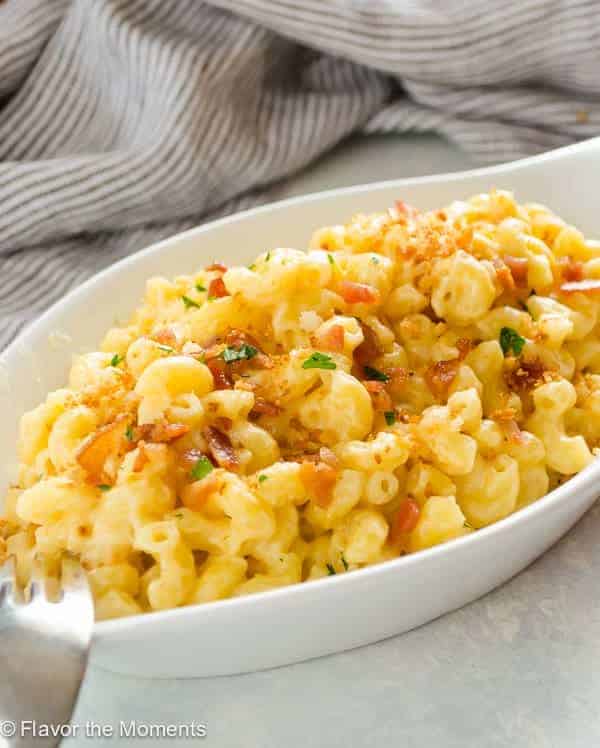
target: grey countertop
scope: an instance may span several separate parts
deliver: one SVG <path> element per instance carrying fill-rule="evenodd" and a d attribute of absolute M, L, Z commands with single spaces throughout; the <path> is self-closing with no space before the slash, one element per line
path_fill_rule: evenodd
<path fill-rule="evenodd" d="M 506 585 L 470 605 L 411 632 L 368 647 L 283 668 L 241 676 L 191 680 L 146 680 L 119 676 L 91 667 L 73 720 L 82 729 L 63 744 L 72 748 L 109 741 L 85 736 L 85 722 L 110 727 L 123 745 L 138 745 L 142 738 L 123 737 L 130 723 L 182 726 L 193 722 L 206 724 L 207 735 L 203 743 L 218 748 L 267 748 L 385 746 L 399 745 L 405 748 L 502 748 L 589 748 L 600 744 L 600 656 L 600 609 L 597 579 L 600 575 L 600 509 L 597 505 L 557 546 Z M 281 197 L 332 187 L 471 167 L 465 156 L 439 139 L 427 136 L 351 140 L 281 189 Z M 154 745 L 183 746 L 196 741 L 186 737 L 153 740 Z"/>

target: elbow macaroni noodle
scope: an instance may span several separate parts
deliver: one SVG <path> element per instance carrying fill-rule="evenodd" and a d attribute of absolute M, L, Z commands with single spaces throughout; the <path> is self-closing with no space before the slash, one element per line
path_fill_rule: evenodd
<path fill-rule="evenodd" d="M 78 556 L 88 573 L 99 619 L 198 604 L 351 571 L 467 535 L 527 505 L 591 463 L 600 444 L 600 246 L 539 204 L 517 204 L 509 192 L 493 191 L 436 211 L 420 212 L 401 202 L 381 214 L 356 216 L 346 225 L 317 230 L 308 252 L 280 248 L 260 255 L 251 266 L 228 268 L 218 262 L 190 276 L 148 280 L 146 298 L 126 327 L 109 330 L 100 351 L 76 357 L 66 386 L 22 418 L 19 442 L 20 469 L 8 492 L 0 525 L 0 561 L 15 556 L 19 580 L 26 581 L 34 563 L 55 575 L 65 552 Z"/>

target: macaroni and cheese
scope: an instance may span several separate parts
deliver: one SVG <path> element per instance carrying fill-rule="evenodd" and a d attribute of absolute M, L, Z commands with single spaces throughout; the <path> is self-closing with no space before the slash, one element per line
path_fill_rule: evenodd
<path fill-rule="evenodd" d="M 98 352 L 76 356 L 66 385 L 21 418 L 19 477 L 8 491 L 0 527 L 0 562 L 14 555 L 19 580 L 25 583 L 35 562 L 54 575 L 65 552 L 77 556 L 89 575 L 98 620 L 205 602 L 348 572 L 470 534 L 534 501 L 591 463 L 600 440 L 600 246 L 539 204 L 517 204 L 509 192 L 495 191 L 424 213 L 400 201 L 382 214 L 355 216 L 348 224 L 317 230 L 307 251 L 276 249 L 263 253 L 249 267 L 227 267 L 218 261 L 187 277 L 149 279 L 144 301 L 128 325 L 109 330 Z"/>

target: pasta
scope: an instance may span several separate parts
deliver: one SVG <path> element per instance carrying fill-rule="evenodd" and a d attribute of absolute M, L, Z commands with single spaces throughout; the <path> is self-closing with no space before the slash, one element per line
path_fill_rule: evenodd
<path fill-rule="evenodd" d="M 7 494 L 0 529 L 0 563 L 14 555 L 20 580 L 27 580 L 34 563 L 56 575 L 63 553 L 76 554 L 89 575 L 98 620 L 208 602 L 344 573 L 465 536 L 526 506 L 591 463 L 600 446 L 600 246 L 539 204 L 518 204 L 509 192 L 495 191 L 424 213 L 400 201 L 384 213 L 355 216 L 348 224 L 318 229 L 307 252 L 280 248 L 263 253 L 247 268 L 214 263 L 187 277 L 149 279 L 145 299 L 127 326 L 108 331 L 99 351 L 76 357 L 67 384 L 22 418 L 19 442 L 20 472 Z"/>

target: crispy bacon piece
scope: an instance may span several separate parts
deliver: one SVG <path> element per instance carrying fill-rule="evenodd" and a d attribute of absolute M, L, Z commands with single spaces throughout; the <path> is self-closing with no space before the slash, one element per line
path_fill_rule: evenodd
<path fill-rule="evenodd" d="M 220 262 L 213 262 L 213 263 L 209 265 L 204 269 L 207 271 L 214 271 L 222 273 L 225 273 L 228 269 L 228 267 L 224 264 Z"/>
<path fill-rule="evenodd" d="M 236 329 L 232 329 L 227 333 L 225 341 L 228 346 L 232 346 L 238 348 L 243 344 L 250 345 L 259 352 L 250 360 L 252 367 L 267 369 L 273 368 L 273 362 L 270 356 L 262 351 L 261 346 L 257 339 L 250 334 L 244 331 Z M 240 361 L 235 364 L 238 368 L 246 365 L 248 361 Z"/>
<path fill-rule="evenodd" d="M 512 390 L 519 392 L 524 392 L 532 389 L 545 381 L 545 371 L 544 366 L 541 359 L 537 358 L 530 361 L 520 361 L 518 367 L 511 371 L 505 372 L 504 376 L 507 386 Z"/>
<path fill-rule="evenodd" d="M 384 372 L 388 375 L 389 379 L 387 388 L 390 393 L 398 395 L 402 393 L 406 384 L 410 377 L 410 373 L 409 369 L 402 367 L 391 367 Z"/>
<path fill-rule="evenodd" d="M 377 336 L 371 327 L 365 323 L 359 320 L 359 324 L 363 335 L 363 340 L 355 350 L 353 356 L 356 363 L 361 366 L 367 365 L 375 360 L 383 351 Z"/>
<path fill-rule="evenodd" d="M 582 262 L 577 261 L 570 257 L 566 257 L 559 260 L 559 265 L 561 270 L 562 280 L 566 282 L 578 282 L 584 280 L 584 267 Z"/>
<path fill-rule="evenodd" d="M 184 470 L 187 472 L 191 471 L 198 461 L 201 457 L 206 456 L 202 451 L 196 448 L 192 448 L 185 451 L 180 455 L 180 462 Z"/>
<path fill-rule="evenodd" d="M 134 437 L 153 443 L 168 443 L 177 439 L 186 434 L 190 431 L 190 427 L 186 425 L 177 423 L 160 422 L 155 424 L 149 424 L 138 426 L 134 433 Z"/>
<path fill-rule="evenodd" d="M 331 503 L 334 488 L 337 478 L 337 469 L 324 462 L 316 462 L 305 460 L 300 464 L 300 478 L 307 491 L 311 494 L 318 506 L 325 508 Z"/>
<path fill-rule="evenodd" d="M 343 326 L 338 324 L 334 324 L 327 329 L 325 333 L 318 338 L 318 347 L 334 352 L 342 353 L 344 349 L 345 332 Z"/>
<path fill-rule="evenodd" d="M 393 520 L 390 531 L 390 542 L 395 543 L 401 541 L 403 537 L 414 530 L 418 522 L 420 514 L 420 507 L 414 499 L 408 498 L 401 504 Z"/>
<path fill-rule="evenodd" d="M 380 299 L 380 294 L 377 289 L 370 285 L 346 280 L 342 280 L 339 284 L 338 290 L 344 301 L 350 304 L 355 304 L 359 303 L 372 304 L 378 303 Z"/>
<path fill-rule="evenodd" d="M 456 346 L 459 352 L 459 361 L 463 361 L 470 352 L 473 346 L 473 342 L 467 338 L 461 338 L 456 342 Z"/>
<path fill-rule="evenodd" d="M 386 389 L 386 383 L 370 380 L 361 381 L 371 396 L 374 409 L 379 412 L 389 411 L 393 409 L 393 404 L 390 396 Z"/>
<path fill-rule="evenodd" d="M 413 219 L 417 217 L 419 213 L 418 209 L 402 200 L 396 200 L 394 203 L 394 209 L 397 215 L 405 219 Z"/>
<path fill-rule="evenodd" d="M 203 430 L 203 434 L 207 442 L 210 454 L 218 465 L 228 470 L 235 471 L 239 468 L 239 460 L 228 436 L 217 428 L 210 426 Z"/>
<path fill-rule="evenodd" d="M 583 280 L 564 283 L 560 286 L 560 291 L 567 294 L 574 293 L 583 293 L 589 295 L 595 295 L 600 293 L 600 279 L 585 279 Z"/>
<path fill-rule="evenodd" d="M 230 295 L 221 276 L 210 281 L 208 291 L 208 298 L 219 298 L 224 297 Z"/>
<path fill-rule="evenodd" d="M 438 398 L 443 398 L 447 395 L 448 391 L 458 372 L 460 365 L 460 359 L 438 361 L 427 368 L 424 375 L 425 380 L 431 392 Z"/>
<path fill-rule="evenodd" d="M 510 292 L 515 291 L 515 282 L 509 267 L 501 258 L 494 257 L 492 261 L 495 269 L 497 279 L 504 290 Z"/>
<path fill-rule="evenodd" d="M 259 396 L 255 396 L 255 402 L 250 414 L 254 416 L 266 415 L 269 416 L 277 416 L 281 411 L 281 407 L 274 403 L 269 401 L 264 398 Z"/>
<path fill-rule="evenodd" d="M 226 369 L 227 365 L 219 358 L 206 359 L 206 364 L 210 370 L 213 377 L 214 385 L 217 390 L 232 389 L 234 384 L 230 372 Z"/>
<path fill-rule="evenodd" d="M 76 458 L 81 467 L 86 471 L 90 483 L 112 485 L 116 471 L 116 465 L 106 465 L 110 460 L 115 461 L 123 451 L 125 435 L 130 416 L 124 414 L 117 417 L 113 422 L 98 429 L 88 437 L 84 441 L 77 451 Z"/>
<path fill-rule="evenodd" d="M 146 445 L 144 441 L 140 441 L 137 446 L 138 446 L 138 452 L 135 458 L 132 468 L 133 472 L 140 472 L 143 468 L 149 461 L 149 457 L 146 451 Z"/>
<path fill-rule="evenodd" d="M 169 327 L 164 327 L 155 332 L 152 336 L 152 339 L 161 344 L 171 347 L 175 347 L 177 343 L 177 339 L 173 331 Z"/>
<path fill-rule="evenodd" d="M 200 511 L 212 493 L 216 493 L 222 487 L 222 476 L 217 472 L 212 472 L 203 478 L 188 484 L 183 487 L 180 494 L 183 505 L 193 511 Z"/>
<path fill-rule="evenodd" d="M 510 255 L 504 255 L 503 260 L 510 271 L 514 284 L 518 287 L 524 287 L 527 285 L 528 275 L 528 259 L 517 257 Z"/>

